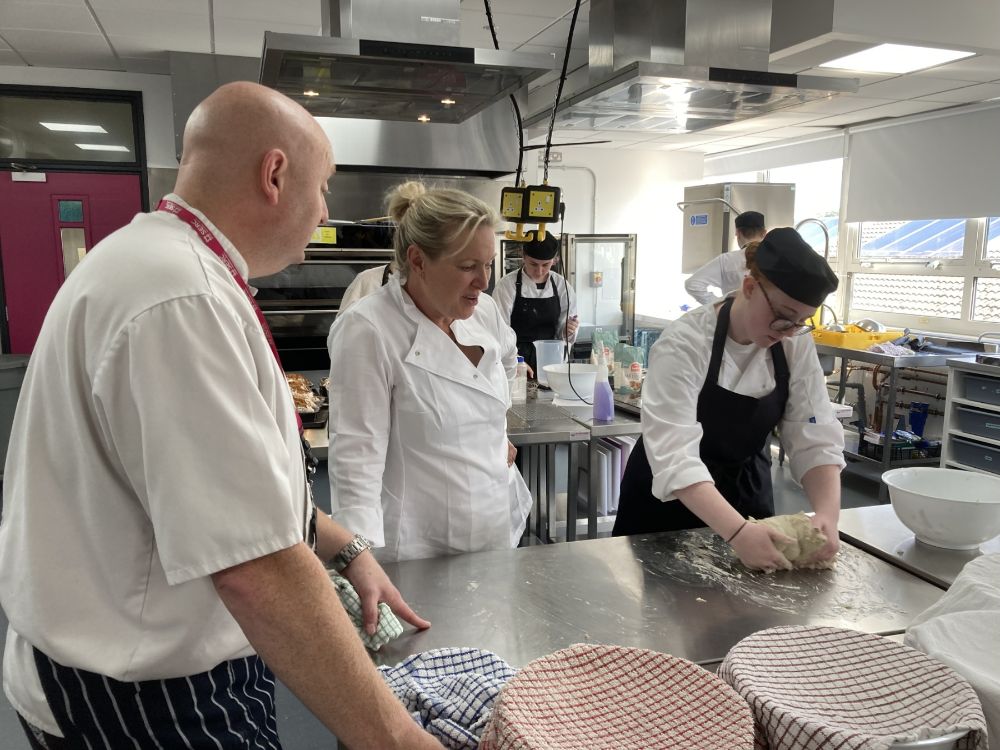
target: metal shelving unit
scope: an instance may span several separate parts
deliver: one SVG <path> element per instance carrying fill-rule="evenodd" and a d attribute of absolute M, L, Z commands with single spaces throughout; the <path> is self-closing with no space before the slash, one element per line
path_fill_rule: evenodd
<path fill-rule="evenodd" d="M 1000 366 L 961 359 L 949 359 L 947 363 L 949 370 L 941 462 L 940 466 L 1000 475 Z M 972 409 L 982 414 L 996 415 L 996 421 L 984 421 L 981 432 L 972 432 L 960 429 L 956 410 L 961 407 Z M 979 450 L 980 466 L 957 457 L 955 438 Z"/>

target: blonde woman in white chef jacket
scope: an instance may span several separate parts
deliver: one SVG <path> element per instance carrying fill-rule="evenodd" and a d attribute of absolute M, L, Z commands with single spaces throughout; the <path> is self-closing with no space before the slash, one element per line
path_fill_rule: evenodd
<path fill-rule="evenodd" d="M 531 500 L 527 488 L 513 464 L 515 450 L 506 437 L 506 411 L 509 405 L 509 383 L 516 369 L 516 337 L 486 293 L 495 254 L 495 212 L 480 200 L 459 190 L 428 189 L 417 181 L 399 185 L 389 196 L 389 213 L 397 224 L 394 245 L 398 276 L 339 316 L 328 339 L 333 368 L 330 375 L 329 470 L 333 518 L 352 531 L 370 539 L 381 561 L 396 561 L 515 546 L 523 530 Z"/>

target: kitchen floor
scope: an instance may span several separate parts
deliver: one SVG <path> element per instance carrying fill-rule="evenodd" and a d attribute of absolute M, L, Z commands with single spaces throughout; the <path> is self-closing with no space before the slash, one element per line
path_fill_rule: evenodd
<path fill-rule="evenodd" d="M 279 681 L 277 700 L 279 730 L 284 750 L 331 750 L 336 744 L 318 720 Z M 784 514 L 810 509 L 801 488 L 792 481 L 787 463 L 780 468 L 775 459 L 772 471 L 776 514 Z M 877 504 L 877 488 L 874 483 L 850 472 L 844 472 L 842 484 L 842 507 L 848 508 Z M 0 698 L 0 734 L 4 750 L 28 750 L 29 746 L 22 733 L 15 714 L 6 699 Z M 329 511 L 329 494 L 326 486 L 326 472 L 323 464 L 317 474 L 317 504 Z M 0 633 L 5 633 L 7 624 L 6 617 L 0 611 Z M 0 654 L 2 654 L 2 641 L 0 641 Z"/>

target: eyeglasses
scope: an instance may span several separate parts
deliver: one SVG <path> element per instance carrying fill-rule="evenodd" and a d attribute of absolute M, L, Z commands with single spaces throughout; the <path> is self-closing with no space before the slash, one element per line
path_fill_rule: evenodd
<path fill-rule="evenodd" d="M 759 282 L 756 282 L 773 314 L 774 318 L 770 324 L 770 329 L 778 333 L 789 334 L 793 336 L 803 335 L 814 330 L 815 326 L 811 324 L 804 324 L 791 321 L 781 315 L 775 308 L 769 297 L 763 284 Z"/>

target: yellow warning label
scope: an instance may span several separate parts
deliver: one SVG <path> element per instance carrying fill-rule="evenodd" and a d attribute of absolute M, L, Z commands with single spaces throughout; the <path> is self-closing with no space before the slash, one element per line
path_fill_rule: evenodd
<path fill-rule="evenodd" d="M 312 243 L 333 244 L 337 244 L 337 227 L 318 227 L 312 234 L 310 241 Z"/>

